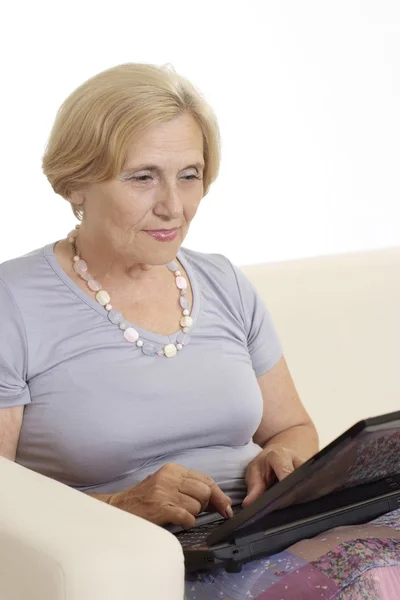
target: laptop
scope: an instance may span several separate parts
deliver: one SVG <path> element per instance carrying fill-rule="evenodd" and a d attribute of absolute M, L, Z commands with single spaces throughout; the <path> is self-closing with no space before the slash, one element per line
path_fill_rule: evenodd
<path fill-rule="evenodd" d="M 365 523 L 385 513 L 400 508 L 400 410 L 358 422 L 287 477 L 270 488 L 257 500 L 246 508 L 234 507 L 234 516 L 227 521 L 216 513 L 210 514 L 207 522 L 186 531 L 181 531 L 175 534 L 184 549 L 186 572 L 224 568 L 229 572 L 239 572 L 243 563 L 278 552 L 303 539 L 312 537 L 333 527 Z"/>

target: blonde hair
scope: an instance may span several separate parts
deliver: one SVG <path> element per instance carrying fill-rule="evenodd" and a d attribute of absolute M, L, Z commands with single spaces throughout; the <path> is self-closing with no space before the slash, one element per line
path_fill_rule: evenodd
<path fill-rule="evenodd" d="M 220 161 L 220 138 L 217 120 L 211 108 L 200 93 L 187 79 L 177 74 L 170 65 L 159 67 L 154 65 L 129 63 L 108 69 L 91 78 L 78 87 L 63 103 L 58 111 L 42 161 L 42 169 L 55 192 L 69 201 L 71 192 L 78 190 L 85 185 L 109 180 L 116 177 L 122 170 L 131 144 L 145 130 L 152 125 L 170 120 L 185 112 L 190 113 L 201 128 L 203 135 L 205 168 L 203 179 L 205 195 L 218 174 Z M 81 221 L 83 216 L 82 209 L 71 203 L 74 214 Z"/>

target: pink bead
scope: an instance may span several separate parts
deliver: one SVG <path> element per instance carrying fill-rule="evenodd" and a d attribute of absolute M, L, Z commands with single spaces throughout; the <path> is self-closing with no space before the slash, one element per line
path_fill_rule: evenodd
<path fill-rule="evenodd" d="M 94 279 L 94 277 L 91 273 L 87 271 L 88 272 L 83 273 L 80 275 L 82 279 L 88 282 L 89 281 Z"/>
<path fill-rule="evenodd" d="M 81 259 L 77 261 L 75 261 L 73 267 L 74 269 L 77 274 L 81 275 L 87 272 L 88 268 L 86 262 Z"/>
<path fill-rule="evenodd" d="M 182 344 L 178 343 L 176 346 L 176 347 L 178 351 L 182 350 L 183 347 Z"/>
<path fill-rule="evenodd" d="M 91 290 L 96 292 L 101 290 L 102 289 L 102 285 L 100 283 L 93 279 L 91 279 L 87 281 L 87 284 L 88 286 Z"/>
<path fill-rule="evenodd" d="M 133 328 L 131 326 L 124 331 L 124 336 L 127 341 L 131 343 L 135 343 L 138 340 L 139 336 L 138 332 Z"/>
<path fill-rule="evenodd" d="M 179 289 L 186 289 L 187 287 L 187 283 L 184 277 L 180 276 L 176 278 L 176 284 Z"/>
<path fill-rule="evenodd" d="M 107 311 L 111 311 L 113 307 L 112 306 L 111 304 L 107 304 L 105 307 L 105 308 Z"/>

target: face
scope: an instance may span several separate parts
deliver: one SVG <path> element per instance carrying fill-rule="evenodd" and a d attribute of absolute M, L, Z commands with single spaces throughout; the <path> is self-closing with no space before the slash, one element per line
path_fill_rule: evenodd
<path fill-rule="evenodd" d="M 123 170 L 117 178 L 106 182 L 92 184 L 71 196 L 72 202 L 83 205 L 84 213 L 82 228 L 86 234 L 125 261 L 152 264 L 165 264 L 174 258 L 186 235 L 203 195 L 203 136 L 200 128 L 191 115 L 184 114 L 171 121 L 153 126 L 131 147 Z"/>

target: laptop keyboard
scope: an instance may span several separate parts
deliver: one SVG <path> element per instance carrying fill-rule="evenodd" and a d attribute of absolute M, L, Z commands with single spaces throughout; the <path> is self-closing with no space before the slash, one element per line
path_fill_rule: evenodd
<path fill-rule="evenodd" d="M 179 541 L 184 548 L 198 546 L 207 546 L 206 541 L 209 534 L 221 525 L 226 520 L 221 519 L 216 521 L 199 526 L 183 532 L 178 533 L 176 536 Z"/>

